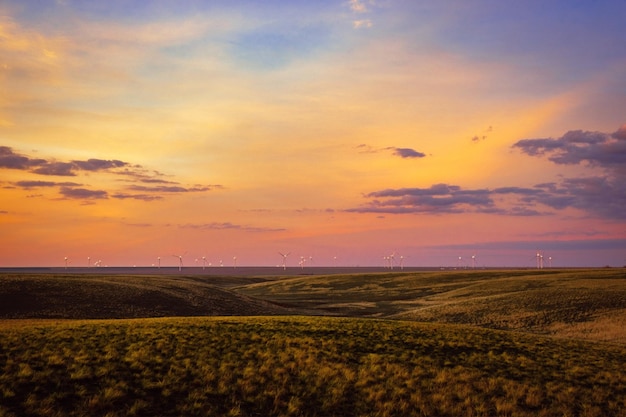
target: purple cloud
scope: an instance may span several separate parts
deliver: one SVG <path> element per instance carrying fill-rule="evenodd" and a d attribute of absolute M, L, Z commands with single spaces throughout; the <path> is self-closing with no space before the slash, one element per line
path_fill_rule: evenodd
<path fill-rule="evenodd" d="M 559 164 L 579 164 L 586 161 L 590 166 L 612 168 L 626 165 L 626 127 L 621 127 L 618 131 L 612 134 L 579 130 L 569 131 L 557 139 L 550 138 L 530 139 L 520 140 L 511 146 L 520 150 L 530 156 L 547 156 L 550 161 Z"/>
<path fill-rule="evenodd" d="M 73 163 L 63 162 L 48 162 L 35 169 L 31 172 L 42 175 L 57 176 L 76 176 L 76 173 L 74 172 L 75 166 Z"/>
<path fill-rule="evenodd" d="M 74 177 L 83 172 L 106 172 L 117 175 L 123 175 L 128 177 L 128 181 L 134 183 L 122 191 L 112 192 L 101 190 L 91 190 L 84 188 L 79 188 L 81 184 L 73 182 L 42 181 L 26 180 L 10 183 L 5 188 L 18 188 L 28 189 L 46 187 L 60 187 L 59 192 L 66 198 L 87 199 L 91 200 L 113 198 L 122 200 L 127 199 L 132 199 L 144 201 L 153 201 L 163 199 L 160 194 L 167 194 L 197 192 L 203 192 L 225 188 L 221 185 L 208 185 L 196 184 L 182 187 L 178 182 L 163 179 L 164 174 L 157 171 L 147 171 L 139 165 L 133 165 L 127 162 L 115 159 L 104 159 L 92 158 L 85 160 L 73 160 L 69 162 L 40 159 L 35 159 L 14 152 L 12 148 L 5 146 L 0 146 L 0 168 L 17 169 L 40 175 Z"/>
<path fill-rule="evenodd" d="M 116 168 L 124 167 L 128 165 L 128 163 L 118 160 L 87 159 L 89 160 L 83 161 L 75 160 L 71 162 L 77 168 L 81 170 L 90 171 L 95 171 L 106 170 Z"/>
<path fill-rule="evenodd" d="M 376 191 L 364 196 L 371 200 L 362 206 L 345 210 L 359 213 L 420 214 L 477 213 L 516 216 L 534 216 L 554 214 L 555 211 L 573 208 L 601 217 L 613 219 L 626 219 L 626 183 L 609 177 L 567 178 L 559 184 L 549 183 L 539 184 L 532 188 L 518 187 L 502 187 L 494 189 L 463 189 L 457 185 L 435 184 L 428 188 L 405 188 Z"/>
<path fill-rule="evenodd" d="M 493 208 L 494 202 L 488 190 L 464 190 L 455 185 L 441 184 L 436 184 L 428 188 L 412 188 L 388 189 L 370 193 L 365 196 L 374 200 L 365 206 L 347 210 L 355 212 L 396 213 L 458 213 L 468 211 L 472 206 L 485 210 Z"/>
<path fill-rule="evenodd" d="M 151 201 L 160 200 L 164 198 L 162 196 L 145 194 L 133 194 L 117 193 L 111 195 L 111 198 L 119 199 L 123 200 L 128 199 L 132 199 L 146 201 Z"/>
<path fill-rule="evenodd" d="M 392 151 L 392 155 L 398 156 L 402 158 L 422 158 L 427 155 L 411 148 L 390 147 L 380 148 L 374 148 L 366 144 L 361 144 L 355 147 L 358 149 L 359 153 L 379 153 L 385 151 Z"/>
<path fill-rule="evenodd" d="M 39 166 L 46 163 L 46 161 L 42 159 L 32 159 L 28 157 L 13 152 L 12 148 L 5 146 L 0 146 L 0 168 L 16 169 L 21 170 L 26 170 L 30 169 L 35 166 Z"/>
<path fill-rule="evenodd" d="M 108 193 L 103 190 L 90 190 L 82 188 L 78 188 L 62 187 L 60 192 L 65 198 L 78 199 L 108 199 Z"/>
<path fill-rule="evenodd" d="M 29 189 L 43 187 L 50 187 L 61 186 L 72 187 L 79 186 L 82 184 L 70 182 L 62 182 L 40 181 L 19 181 L 12 183 L 15 185 L 24 189 Z"/>
<path fill-rule="evenodd" d="M 393 150 L 393 154 L 402 158 L 422 158 L 426 156 L 426 154 L 421 152 L 416 151 L 415 149 L 407 148 L 392 148 Z"/>

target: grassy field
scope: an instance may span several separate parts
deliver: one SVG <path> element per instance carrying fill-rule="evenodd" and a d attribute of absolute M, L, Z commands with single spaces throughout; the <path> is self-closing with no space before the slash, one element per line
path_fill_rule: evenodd
<path fill-rule="evenodd" d="M 626 269 L 595 270 L 453 271 L 280 277 L 28 275 L 0 274 L 0 416 L 315 416 L 626 416 Z"/>
<path fill-rule="evenodd" d="M 250 284 L 237 288 L 238 292 L 290 307 L 315 311 L 319 314 L 361 317 L 370 317 L 464 324 L 482 327 L 626 344 L 626 268 L 617 269 L 567 270 L 442 271 L 438 272 L 302 277 Z"/>
<path fill-rule="evenodd" d="M 451 325 L 364 319 L 296 316 L 290 317 L 182 318 L 100 321 L 75 321 L 58 323 L 26 322 L 0 329 L 0 416 L 202 416 L 429 416 L 626 416 L 626 347 L 578 341 L 557 341 L 546 337 Z"/>
<path fill-rule="evenodd" d="M 258 282 L 263 279 L 251 277 L 214 277 L 210 279 L 194 276 L 150 276 L 116 275 L 110 276 L 69 274 L 65 275 L 39 274 L 22 275 L 13 273 L 0 275 L 0 318 L 59 318 L 74 319 L 97 318 L 136 318 L 182 316 L 227 315 L 262 315 L 291 314 L 288 309 L 229 290 L 231 286 Z"/>

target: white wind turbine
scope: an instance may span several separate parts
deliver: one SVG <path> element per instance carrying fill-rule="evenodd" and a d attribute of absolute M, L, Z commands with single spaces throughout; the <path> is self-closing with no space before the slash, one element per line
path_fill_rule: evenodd
<path fill-rule="evenodd" d="M 233 265 L 235 266 L 233 266 L 236 270 L 237 266 L 237 256 L 233 256 Z"/>
<path fill-rule="evenodd" d="M 476 263 L 476 255 L 472 255 L 471 260 L 472 258 L 472 269 L 475 269 Z"/>
<path fill-rule="evenodd" d="M 181 255 L 171 255 L 178 258 L 179 260 L 179 271 L 182 271 L 183 263 L 183 257 L 186 253 L 186 252 Z"/>
<path fill-rule="evenodd" d="M 286 270 L 286 260 L 287 258 L 290 254 L 290 252 L 288 252 L 285 254 L 278 252 L 282 257 L 283 258 L 282 267 L 283 265 L 283 270 Z"/>
<path fill-rule="evenodd" d="M 202 259 L 201 257 L 203 264 L 203 265 L 202 269 L 205 270 L 206 264 L 206 256 L 202 256 Z"/>
<path fill-rule="evenodd" d="M 404 267 L 403 262 L 404 258 L 402 254 L 400 257 L 400 268 L 402 271 Z"/>
<path fill-rule="evenodd" d="M 89 269 L 91 265 L 90 262 L 91 258 L 89 257 L 87 257 L 87 261 L 88 261 L 87 266 Z"/>
<path fill-rule="evenodd" d="M 67 255 L 65 258 L 64 256 L 65 265 L 65 269 L 69 268 L 68 267 L 68 260 L 69 262 Z"/>
<path fill-rule="evenodd" d="M 390 269 L 393 270 L 393 266 L 395 258 L 395 252 L 393 253 L 389 256 L 390 264 Z"/>

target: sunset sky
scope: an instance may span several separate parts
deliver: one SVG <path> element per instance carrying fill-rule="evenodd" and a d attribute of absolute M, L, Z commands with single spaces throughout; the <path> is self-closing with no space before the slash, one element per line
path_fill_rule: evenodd
<path fill-rule="evenodd" d="M 392 253 L 407 266 L 469 266 L 473 255 L 477 266 L 535 266 L 538 251 L 554 266 L 624 266 L 626 262 L 626 7 L 624 0 L 426 1 L 404 0 L 236 1 L 43 1 L 5 0 L 0 3 L 0 266 L 63 266 L 66 256 L 70 266 L 102 265 L 122 266 L 177 265 L 179 253 L 188 267 L 204 257 L 213 265 L 268 265 L 283 263 L 279 252 L 290 252 L 287 264 L 295 267 L 303 256 L 308 265 L 383 266 Z"/>

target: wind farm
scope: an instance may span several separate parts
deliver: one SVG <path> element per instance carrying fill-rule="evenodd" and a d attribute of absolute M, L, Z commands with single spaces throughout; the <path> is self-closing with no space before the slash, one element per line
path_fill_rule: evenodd
<path fill-rule="evenodd" d="M 358 0 L 292 1 L 151 1 L 2 0 L 0 12 L 0 417 L 228 416 L 233 417 L 457 417 L 626 417 L 626 83 L 626 1 L 545 2 Z"/>

